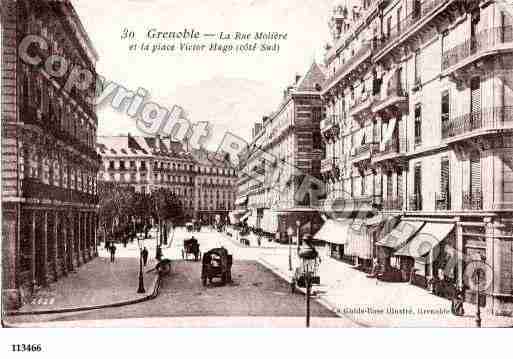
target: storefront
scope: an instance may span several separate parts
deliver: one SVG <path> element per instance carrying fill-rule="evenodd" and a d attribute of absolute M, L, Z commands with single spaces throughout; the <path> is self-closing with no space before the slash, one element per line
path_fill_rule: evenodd
<path fill-rule="evenodd" d="M 454 223 L 427 222 L 408 242 L 394 252 L 392 257 L 399 258 L 400 268 L 404 279 L 410 280 L 412 284 L 418 285 L 422 287 L 427 287 L 430 280 L 435 278 L 440 281 L 444 281 L 448 283 L 455 283 L 456 279 L 454 271 L 444 272 L 447 263 L 450 259 L 450 251 L 445 250 L 445 245 L 450 242 L 454 242 Z"/>
<path fill-rule="evenodd" d="M 389 280 L 403 280 L 401 272 L 402 269 L 407 270 L 412 267 L 412 258 L 404 256 L 394 256 L 394 253 L 405 245 L 424 226 L 424 221 L 401 220 L 398 225 L 380 240 L 376 244 L 378 252 L 377 251 L 378 263 L 381 265 Z"/>
<path fill-rule="evenodd" d="M 335 259 L 348 261 L 352 258 L 345 253 L 347 243 L 349 234 L 349 228 L 351 224 L 351 220 L 344 220 L 326 219 L 319 231 L 313 236 L 314 239 L 326 242 L 328 244 L 327 251 L 330 256 Z"/>

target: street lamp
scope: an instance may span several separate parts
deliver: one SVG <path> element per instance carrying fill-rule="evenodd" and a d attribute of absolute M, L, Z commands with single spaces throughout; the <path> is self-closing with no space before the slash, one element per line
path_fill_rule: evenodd
<path fill-rule="evenodd" d="M 475 316 L 476 327 L 481 328 L 481 312 L 480 308 L 481 280 L 481 276 L 485 273 L 482 267 L 486 260 L 485 256 L 481 254 L 476 254 L 475 256 L 476 264 L 478 264 L 475 270 L 476 290 L 476 318 Z"/>
<path fill-rule="evenodd" d="M 294 233 L 294 232 L 293 228 L 289 226 L 287 230 L 287 234 L 289 239 L 289 271 L 292 271 L 292 248 L 291 250 L 292 244 L 292 237 Z"/>
<path fill-rule="evenodd" d="M 143 279 L 143 265 L 142 252 L 143 244 L 139 238 L 136 238 L 139 240 L 137 240 L 139 248 L 140 259 L 139 264 L 139 280 L 137 293 L 145 293 L 145 291 Z"/>
<path fill-rule="evenodd" d="M 317 272 L 318 264 L 318 254 L 315 248 L 311 247 L 300 249 L 299 256 L 301 261 L 300 274 L 304 282 L 306 290 L 306 327 L 308 328 L 310 325 L 310 302 L 311 290 L 312 284 Z"/>

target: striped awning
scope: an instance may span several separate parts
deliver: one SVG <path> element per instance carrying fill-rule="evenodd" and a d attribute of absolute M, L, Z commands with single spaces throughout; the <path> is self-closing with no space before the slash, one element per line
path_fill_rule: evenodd
<path fill-rule="evenodd" d="M 386 247 L 396 250 L 401 247 L 406 243 L 421 229 L 425 222 L 419 221 L 409 221 L 403 220 L 388 234 L 375 244 Z"/>
<path fill-rule="evenodd" d="M 348 240 L 349 232 L 350 220 L 341 220 L 327 219 L 320 229 L 313 237 L 313 238 L 318 240 L 322 240 L 329 243 L 338 244 L 346 244 Z"/>
<path fill-rule="evenodd" d="M 428 222 L 414 237 L 394 253 L 394 256 L 405 256 L 415 258 L 421 258 L 427 254 L 441 242 L 446 239 L 455 226 L 455 223 L 442 223 Z"/>

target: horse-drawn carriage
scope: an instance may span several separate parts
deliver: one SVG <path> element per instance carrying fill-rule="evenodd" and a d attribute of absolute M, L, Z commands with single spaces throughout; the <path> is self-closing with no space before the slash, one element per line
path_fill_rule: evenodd
<path fill-rule="evenodd" d="M 208 283 L 212 283 L 213 278 L 220 278 L 222 285 L 231 282 L 231 270 L 233 259 L 232 255 L 228 254 L 228 252 L 224 247 L 211 249 L 211 250 L 203 254 L 202 268 L 202 272 L 201 277 L 203 285 L 206 286 L 208 279 Z"/>
<path fill-rule="evenodd" d="M 201 258 L 201 255 L 200 246 L 197 240 L 193 236 L 192 238 L 184 240 L 182 252 L 182 258 L 184 259 L 188 259 L 188 258 L 191 253 L 194 257 L 195 262 L 196 261 Z"/>

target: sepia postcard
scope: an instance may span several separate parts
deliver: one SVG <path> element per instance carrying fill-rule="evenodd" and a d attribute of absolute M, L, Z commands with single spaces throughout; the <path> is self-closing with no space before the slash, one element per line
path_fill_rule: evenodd
<path fill-rule="evenodd" d="M 1 80 L 2 326 L 8 328 L 413 328 L 513 328 L 513 1 L 506 0 L 45 0 L 1 0 Z M 41 344 L 11 343 L 10 352 L 39 352 Z"/>

